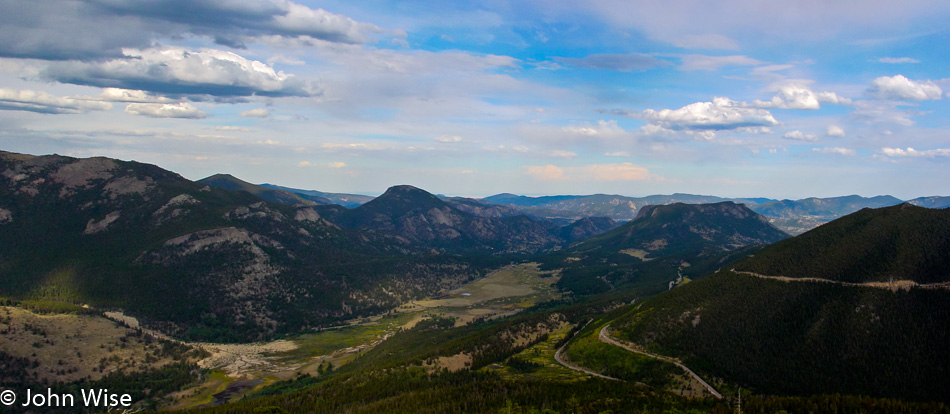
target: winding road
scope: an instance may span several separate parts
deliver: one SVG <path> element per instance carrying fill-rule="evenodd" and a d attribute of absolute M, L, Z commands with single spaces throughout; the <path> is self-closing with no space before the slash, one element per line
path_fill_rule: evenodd
<path fill-rule="evenodd" d="M 651 357 L 677 365 L 679 367 L 705 387 L 712 395 L 719 399 L 723 398 L 721 394 L 699 376 L 690 369 L 676 360 L 672 358 L 646 352 L 637 349 L 627 344 L 612 338 L 607 334 L 609 323 L 600 330 L 599 337 L 601 341 L 624 349 L 636 353 Z"/>
<path fill-rule="evenodd" d="M 937 289 L 950 289 L 950 283 L 946 282 L 942 283 L 920 284 L 911 280 L 894 280 L 886 282 L 872 282 L 856 283 L 809 277 L 794 277 L 763 275 L 758 273 L 746 271 L 738 271 L 734 268 L 730 270 L 734 273 L 765 279 L 776 280 L 786 282 L 805 282 L 826 283 L 835 284 L 843 286 L 850 286 L 867 287 L 891 290 L 891 291 L 904 290 L 908 290 L 912 288 Z"/>
<path fill-rule="evenodd" d="M 570 343 L 568 342 L 561 346 L 557 351 L 555 355 L 555 360 L 563 366 L 569 369 L 587 374 L 597 377 L 610 380 L 619 381 L 623 381 L 619 379 L 612 377 L 597 373 L 576 365 L 570 363 L 563 360 L 561 356 L 563 349 Z"/>

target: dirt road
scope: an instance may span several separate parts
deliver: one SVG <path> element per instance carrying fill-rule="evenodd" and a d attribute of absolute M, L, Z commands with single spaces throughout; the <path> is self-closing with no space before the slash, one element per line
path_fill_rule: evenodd
<path fill-rule="evenodd" d="M 700 377 L 687 367 L 676 360 L 672 358 L 650 353 L 637 349 L 630 345 L 612 338 L 607 333 L 610 324 L 606 324 L 600 331 L 599 338 L 601 341 L 624 349 L 629 351 L 658 359 L 675 364 L 701 384 L 713 395 L 718 399 L 722 399 L 722 395 Z"/>

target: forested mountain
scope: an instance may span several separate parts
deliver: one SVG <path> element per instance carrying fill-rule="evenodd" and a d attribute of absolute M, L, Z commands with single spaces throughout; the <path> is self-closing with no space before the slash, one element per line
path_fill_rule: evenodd
<path fill-rule="evenodd" d="M 371 200 L 376 197 L 358 194 L 334 193 L 311 190 L 305 190 L 264 183 L 259 185 L 262 187 L 290 192 L 307 198 L 314 197 L 328 200 L 331 204 L 337 204 L 349 208 L 353 208 L 363 204 Z"/>
<path fill-rule="evenodd" d="M 923 283 L 939 283 L 948 281 L 950 211 L 928 210 L 906 204 L 898 206 L 862 210 L 834 221 L 802 235 L 776 243 L 733 265 L 735 272 L 726 269 L 648 301 L 615 324 L 624 338 L 664 354 L 675 356 L 708 375 L 733 381 L 757 392 L 804 395 L 838 393 L 925 400 L 948 399 L 943 379 L 950 370 L 950 356 L 944 350 L 950 338 L 945 322 L 950 316 L 950 292 L 944 287 L 923 288 L 896 284 L 864 284 L 860 283 L 903 279 Z"/>
<path fill-rule="evenodd" d="M 608 217 L 615 220 L 627 221 L 636 217 L 639 210 L 648 205 L 658 205 L 678 203 L 695 204 L 704 204 L 731 201 L 748 204 L 757 204 L 749 199 L 729 199 L 720 197 L 677 193 L 670 195 L 655 195 L 643 197 L 631 197 L 616 195 L 598 194 L 581 196 L 575 195 L 566 195 L 533 197 L 521 196 L 508 193 L 503 193 L 481 199 L 482 202 L 513 206 L 526 213 L 546 218 L 564 218 L 577 219 L 585 217 Z"/>
<path fill-rule="evenodd" d="M 621 225 L 609 217 L 588 217 L 575 221 L 575 222 L 563 227 L 559 231 L 559 236 L 568 242 L 578 242 L 606 232 Z"/>
<path fill-rule="evenodd" d="M 950 254 L 944 254 L 950 250 L 950 210 L 929 209 L 908 204 L 876 209 L 864 209 L 824 225 L 797 237 L 769 246 L 754 257 L 742 262 L 735 268 L 767 275 L 780 275 L 792 277 L 809 277 L 856 283 L 908 280 L 919 283 L 939 283 L 950 282 Z"/>
<path fill-rule="evenodd" d="M 472 261 L 444 256 L 394 257 L 389 251 L 393 250 L 325 220 L 310 207 L 267 203 L 251 194 L 220 189 L 193 182 L 152 165 L 101 158 L 80 159 L 58 156 L 33 156 L 0 152 L 0 221 L 0 296 L 55 300 L 107 308 L 120 308 L 180 337 L 222 340 L 253 339 L 387 310 L 417 295 L 430 295 L 481 274 Z"/>
<path fill-rule="evenodd" d="M 246 191 L 266 201 L 271 202 L 285 204 L 303 204 L 308 205 L 327 204 L 331 204 L 330 200 L 320 197 L 306 196 L 279 189 L 274 189 L 252 184 L 239 179 L 229 174 L 216 174 L 197 181 L 198 183 L 229 190 L 240 191 Z"/>
<path fill-rule="evenodd" d="M 604 234 L 586 240 L 562 252 L 552 254 L 545 260 L 548 268 L 563 268 L 563 275 L 559 284 L 562 288 L 581 293 L 591 293 L 614 289 L 632 283 L 648 283 L 652 292 L 662 288 L 682 274 L 700 276 L 722 264 L 731 252 L 744 247 L 765 245 L 789 236 L 770 225 L 764 218 L 740 204 L 723 202 L 714 204 L 677 204 L 644 207 L 636 219 Z"/>

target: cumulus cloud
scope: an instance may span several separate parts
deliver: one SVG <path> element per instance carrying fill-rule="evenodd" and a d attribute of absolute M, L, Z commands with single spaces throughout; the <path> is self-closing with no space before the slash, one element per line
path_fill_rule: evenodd
<path fill-rule="evenodd" d="M 885 155 L 889 157 L 899 157 L 903 158 L 912 157 L 928 158 L 941 157 L 950 157 L 950 148 L 927 150 L 919 151 L 909 147 L 905 149 L 897 148 L 885 148 L 880 151 Z"/>
<path fill-rule="evenodd" d="M 851 156 L 856 155 L 856 151 L 852 149 L 843 148 L 839 147 L 824 147 L 822 148 L 813 148 L 812 151 L 822 153 L 831 154 L 835 154 L 847 156 Z"/>
<path fill-rule="evenodd" d="M 276 71 L 265 63 L 247 59 L 235 53 L 213 49 L 191 51 L 176 47 L 159 47 L 147 49 L 123 49 L 124 58 L 101 61 L 72 61 L 51 63 L 43 73 L 44 78 L 64 83 L 136 90 L 168 95 L 185 95 L 222 97 L 269 96 L 313 96 L 319 94 L 319 90 L 309 83 L 281 71 Z"/>
<path fill-rule="evenodd" d="M 583 58 L 575 58 L 555 57 L 553 60 L 579 68 L 591 69 L 614 70 L 624 72 L 639 71 L 657 67 L 670 65 L 671 63 L 665 60 L 658 59 L 646 54 L 631 53 L 629 54 L 595 54 L 589 55 Z"/>
<path fill-rule="evenodd" d="M 806 82 L 783 82 L 782 84 L 774 85 L 772 89 L 778 93 L 769 101 L 755 100 L 752 105 L 759 108 L 802 109 L 815 110 L 820 109 L 820 103 L 826 103 L 844 105 L 849 105 L 853 102 L 850 99 L 838 96 L 835 92 L 813 92 L 806 84 Z"/>
<path fill-rule="evenodd" d="M 265 118 L 270 116 L 270 111 L 265 108 L 256 108 L 250 110 L 244 111 L 239 114 L 242 117 L 252 117 Z"/>
<path fill-rule="evenodd" d="M 845 131 L 840 127 L 836 125 L 831 125 L 827 127 L 826 131 L 826 135 L 832 137 L 839 137 L 837 138 L 843 137 L 846 135 Z"/>
<path fill-rule="evenodd" d="M 98 95 L 97 99 L 105 101 L 116 102 L 152 103 L 158 103 L 171 102 L 171 100 L 167 98 L 159 96 L 153 96 L 141 90 L 133 90 L 117 88 L 104 88 L 102 92 Z"/>
<path fill-rule="evenodd" d="M 130 114 L 150 117 L 155 118 L 172 118 L 199 119 L 208 117 L 208 114 L 187 103 L 167 104 L 137 103 L 133 103 L 126 106 L 125 112 Z"/>
<path fill-rule="evenodd" d="M 877 60 L 882 63 L 897 64 L 915 63 L 919 63 L 919 60 L 907 57 L 883 57 Z"/>
<path fill-rule="evenodd" d="M 916 101 L 935 100 L 941 99 L 942 95 L 942 89 L 930 80 L 916 81 L 907 78 L 902 75 L 896 75 L 892 77 L 879 77 L 873 80 L 871 86 L 867 91 L 870 95 L 881 99 L 894 100 L 912 100 Z"/>
<path fill-rule="evenodd" d="M 658 110 L 648 109 L 639 113 L 626 113 L 626 115 L 646 120 L 650 123 L 666 129 L 677 130 L 698 130 L 703 131 L 730 130 L 747 127 L 763 127 L 774 126 L 779 124 L 768 110 L 756 108 L 750 108 L 740 102 L 733 101 L 724 97 L 715 97 L 712 102 L 696 102 L 675 110 L 667 109 Z"/>
<path fill-rule="evenodd" d="M 145 1 L 129 0 L 92 0 L 84 1 L 32 0 L 28 1 L 5 1 L 0 19 L 0 56 L 33 58 L 50 60 L 89 59 L 122 56 L 122 48 L 140 48 L 149 46 L 155 39 L 191 35 L 208 37 L 217 43 L 235 48 L 241 48 L 263 36 L 278 36 L 288 38 L 309 38 L 338 43 L 355 44 L 371 41 L 376 34 L 384 32 L 379 27 L 320 9 L 314 9 L 286 0 L 228 0 L 206 1 L 156 0 Z"/>
<path fill-rule="evenodd" d="M 438 137 L 434 138 L 435 141 L 443 143 L 458 143 L 463 141 L 462 137 L 461 136 L 453 135 L 443 135 Z"/>
<path fill-rule="evenodd" d="M 219 131 L 240 132 L 248 132 L 251 130 L 249 129 L 244 127 L 232 126 L 218 126 L 214 129 Z"/>
<path fill-rule="evenodd" d="M 655 178 L 645 167 L 637 166 L 631 163 L 619 163 L 615 164 L 595 164 L 583 166 L 561 167 L 549 164 L 542 166 L 529 166 L 525 168 L 527 174 L 541 181 L 557 181 L 561 180 L 582 181 L 643 181 Z"/>
<path fill-rule="evenodd" d="M 794 130 L 786 133 L 782 136 L 786 139 L 814 142 L 818 139 L 816 135 L 812 134 L 807 134 L 799 130 Z"/>
<path fill-rule="evenodd" d="M 607 152 L 603 154 L 604 156 L 615 157 L 629 157 L 631 153 L 623 151 L 619 151 L 617 152 Z"/>
<path fill-rule="evenodd" d="M 45 92 L 29 90 L 16 90 L 0 88 L 0 110 L 17 110 L 48 114 L 77 114 L 91 111 L 108 110 L 113 106 L 106 102 L 102 102 L 55 96 Z"/>
<path fill-rule="evenodd" d="M 327 164 L 328 167 L 333 168 L 342 168 L 346 167 L 346 166 L 345 162 L 341 162 L 340 161 L 336 162 L 331 162 Z"/>
<path fill-rule="evenodd" d="M 693 55 L 682 55 L 681 60 L 682 64 L 679 67 L 680 70 L 689 71 L 701 70 L 708 71 L 714 71 L 726 66 L 750 66 L 762 64 L 764 62 L 743 55 L 723 56 Z"/>

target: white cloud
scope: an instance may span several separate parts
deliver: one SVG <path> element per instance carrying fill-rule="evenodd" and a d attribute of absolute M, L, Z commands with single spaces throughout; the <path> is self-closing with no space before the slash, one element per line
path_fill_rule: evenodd
<path fill-rule="evenodd" d="M 788 132 L 784 134 L 784 138 L 794 140 L 814 142 L 818 140 L 817 136 L 813 134 L 806 134 L 799 130 L 794 130 Z"/>
<path fill-rule="evenodd" d="M 812 151 L 822 153 L 831 154 L 835 154 L 847 156 L 852 156 L 856 155 L 856 151 L 852 149 L 843 148 L 837 147 L 824 147 L 822 148 L 812 148 Z"/>
<path fill-rule="evenodd" d="M 603 154 L 604 156 L 615 157 L 629 157 L 631 153 L 623 151 L 619 151 L 617 152 L 607 152 Z"/>
<path fill-rule="evenodd" d="M 574 125 L 562 127 L 561 130 L 571 135 L 578 135 L 590 137 L 614 137 L 626 134 L 626 132 L 619 126 L 617 124 L 616 120 L 599 120 L 596 125 L 588 123 L 580 125 Z"/>
<path fill-rule="evenodd" d="M 196 119 L 205 118 L 210 115 L 196 108 L 188 103 L 166 104 L 138 103 L 133 103 L 126 106 L 125 111 L 126 113 L 156 118 L 175 118 Z"/>
<path fill-rule="evenodd" d="M 308 161 L 297 162 L 297 167 L 318 167 L 339 168 L 343 168 L 347 166 L 345 162 L 340 162 L 316 163 L 312 163 Z"/>
<path fill-rule="evenodd" d="M 771 89 L 778 93 L 769 101 L 754 100 L 753 106 L 761 108 L 800 109 L 814 110 L 820 109 L 820 103 L 826 103 L 844 105 L 849 105 L 853 102 L 847 98 L 840 97 L 833 92 L 814 92 L 806 85 L 811 81 L 802 81 L 786 81 L 777 85 L 773 85 Z"/>
<path fill-rule="evenodd" d="M 950 148 L 937 149 L 920 151 L 914 149 L 914 148 L 909 147 L 905 149 L 897 148 L 882 148 L 882 153 L 887 156 L 892 157 L 919 157 L 923 158 L 944 157 L 950 157 Z"/>
<path fill-rule="evenodd" d="M 672 40 L 673 45 L 680 48 L 695 49 L 708 49 L 735 50 L 739 49 L 738 43 L 734 39 L 718 34 L 705 34 L 701 35 L 684 35 Z"/>
<path fill-rule="evenodd" d="M 256 108 L 250 110 L 244 111 L 240 113 L 240 117 L 252 117 L 265 118 L 270 116 L 270 111 L 265 108 Z"/>
<path fill-rule="evenodd" d="M 682 63 L 678 69 L 688 71 L 700 70 L 709 71 L 714 71 L 725 66 L 750 66 L 762 64 L 764 62 L 743 55 L 723 56 L 693 55 L 682 55 L 681 58 Z"/>
<path fill-rule="evenodd" d="M 634 165 L 630 163 L 621 163 L 619 164 L 598 164 L 581 167 L 580 172 L 585 172 L 589 173 L 594 181 L 642 181 L 651 178 L 651 176 L 646 168 Z"/>
<path fill-rule="evenodd" d="M 85 100 L 66 97 L 58 97 L 42 91 L 24 90 L 16 90 L 0 88 L 0 110 L 17 110 L 48 114 L 78 114 L 93 111 L 108 110 L 112 108 L 111 104 L 104 102 Z"/>
<path fill-rule="evenodd" d="M 315 96 L 321 92 L 313 85 L 281 71 L 277 71 L 263 62 L 247 59 L 235 53 L 213 49 L 193 51 L 177 47 L 157 47 L 148 49 L 123 49 L 124 58 L 101 61 L 76 61 L 54 62 L 42 73 L 46 78 L 64 83 L 137 90 L 173 96 L 184 95 L 225 97 L 264 96 Z"/>
<path fill-rule="evenodd" d="M 767 110 L 747 107 L 743 103 L 734 101 L 724 97 L 715 97 L 712 102 L 697 102 L 675 110 L 668 109 L 658 110 L 648 109 L 640 113 L 632 113 L 628 115 L 639 118 L 664 128 L 675 130 L 726 130 L 747 127 L 773 126 L 780 124 Z"/>
<path fill-rule="evenodd" d="M 915 81 L 907 78 L 902 75 L 896 75 L 892 77 L 879 77 L 873 80 L 871 86 L 868 90 L 869 94 L 881 99 L 896 100 L 912 100 L 916 101 L 933 100 L 941 99 L 942 93 L 942 89 L 930 80 L 920 81 Z"/>
<path fill-rule="evenodd" d="M 121 56 L 121 49 L 128 47 L 147 47 L 159 39 L 185 39 L 190 42 L 195 37 L 209 38 L 216 43 L 237 49 L 245 49 L 247 44 L 263 36 L 276 36 L 288 38 L 311 38 L 347 44 L 371 42 L 383 30 L 375 25 L 355 21 L 345 16 L 307 7 L 288 0 L 264 0 L 252 1 L 230 0 L 200 1 L 160 0 L 91 0 L 64 3 L 58 0 L 4 1 L 0 28 L 0 56 L 7 56 L 54 60 L 74 59 L 88 61 Z"/>
<path fill-rule="evenodd" d="M 242 127 L 232 126 L 218 126 L 214 129 L 220 131 L 231 131 L 244 132 L 248 132 L 251 130 L 250 129 Z"/>
<path fill-rule="evenodd" d="M 463 137 L 456 135 L 444 135 L 434 138 L 435 141 L 443 143 L 458 143 L 463 141 Z"/>
<path fill-rule="evenodd" d="M 134 90 L 118 88 L 104 88 L 102 92 L 98 95 L 97 99 L 105 101 L 116 102 L 152 103 L 164 103 L 171 102 L 169 98 L 152 96 L 141 90 Z"/>
<path fill-rule="evenodd" d="M 917 113 L 898 109 L 899 102 L 890 101 L 868 100 L 859 100 L 854 103 L 855 110 L 852 112 L 852 116 L 863 122 L 870 123 L 891 123 L 906 126 L 911 126 L 915 123 L 910 117 Z"/>
<path fill-rule="evenodd" d="M 542 166 L 530 166 L 526 167 L 527 174 L 538 180 L 545 181 L 549 181 L 560 180 L 564 178 L 564 170 L 561 168 L 550 164 Z"/>
<path fill-rule="evenodd" d="M 907 57 L 898 57 L 900 58 L 892 57 L 883 57 L 877 60 L 882 63 L 897 64 L 915 63 L 919 63 L 919 60 Z"/>
<path fill-rule="evenodd" d="M 826 135 L 832 137 L 844 137 L 846 134 L 844 130 L 840 127 L 836 125 L 831 125 L 827 127 L 826 131 Z"/>
<path fill-rule="evenodd" d="M 302 60 L 293 57 L 289 57 L 282 55 L 278 54 L 267 59 L 267 63 L 280 63 L 284 64 L 297 66 L 298 65 L 303 65 L 307 63 Z"/>
<path fill-rule="evenodd" d="M 593 164 L 584 166 L 560 167 L 550 164 L 542 166 L 525 166 L 527 174 L 541 181 L 558 181 L 562 180 L 579 181 L 601 181 L 605 182 L 620 181 L 643 181 L 658 178 L 648 172 L 647 168 L 628 163 L 619 163 L 615 164 Z"/>
<path fill-rule="evenodd" d="M 321 9 L 311 9 L 305 6 L 286 1 L 277 2 L 284 10 L 273 17 L 273 21 L 269 24 L 274 31 L 287 35 L 295 35 L 316 37 L 331 41 L 336 41 L 346 43 L 362 43 L 368 41 L 371 34 L 382 32 L 380 28 L 371 24 L 357 22 L 345 16 L 334 14 Z"/>

